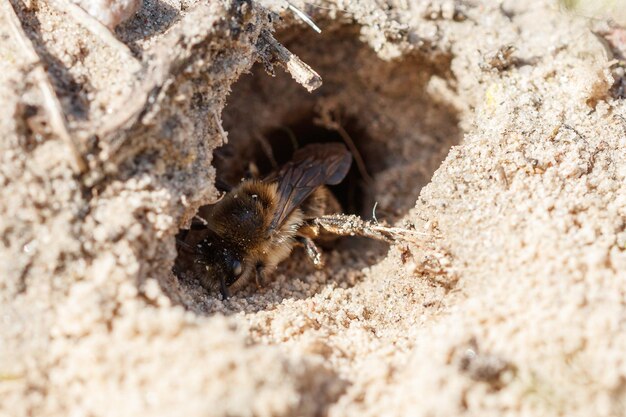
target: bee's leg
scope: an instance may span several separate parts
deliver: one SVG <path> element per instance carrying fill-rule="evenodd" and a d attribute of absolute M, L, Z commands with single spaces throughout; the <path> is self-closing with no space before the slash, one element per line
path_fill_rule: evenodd
<path fill-rule="evenodd" d="M 256 265 L 255 272 L 255 282 L 258 288 L 261 288 L 265 286 L 266 282 L 267 275 L 265 266 L 263 263 L 259 263 Z"/>
<path fill-rule="evenodd" d="M 304 248 L 308 257 L 309 257 L 316 268 L 320 269 L 324 267 L 324 262 L 322 257 L 322 253 L 320 250 L 310 237 L 302 236 L 297 236 L 296 239 Z"/>

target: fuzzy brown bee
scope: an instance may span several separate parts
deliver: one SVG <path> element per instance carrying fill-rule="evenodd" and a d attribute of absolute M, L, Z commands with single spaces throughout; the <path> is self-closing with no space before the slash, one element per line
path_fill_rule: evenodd
<path fill-rule="evenodd" d="M 204 239 L 194 246 L 179 240 L 179 246 L 190 250 L 197 257 L 196 262 L 204 266 L 205 271 L 200 278 L 202 285 L 209 290 L 218 288 L 224 298 L 254 277 L 258 287 L 263 286 L 268 275 L 289 255 L 296 244 L 302 245 L 316 267 L 322 267 L 321 253 L 312 239 L 323 240 L 342 235 L 358 235 L 388 241 L 411 238 L 414 232 L 364 221 L 358 217 L 338 214 L 341 210 L 340 205 L 325 185 L 335 185 L 341 182 L 349 171 L 353 157 L 343 144 L 339 143 L 310 144 L 296 151 L 291 160 L 281 168 L 262 179 L 246 179 L 231 190 L 218 202 L 209 208 L 202 225 L 195 224 L 204 230 Z"/>
<path fill-rule="evenodd" d="M 263 285 L 267 276 L 290 254 L 295 244 L 302 244 L 317 266 L 321 266 L 321 254 L 311 239 L 320 235 L 310 223 L 313 219 L 340 211 L 340 205 L 324 185 L 335 185 L 343 180 L 351 166 L 352 156 L 342 143 L 309 144 L 295 152 L 291 161 L 262 180 L 255 179 L 245 180 L 231 190 L 218 202 L 210 208 L 205 220 L 206 236 L 194 249 L 200 263 L 205 266 L 206 274 L 200 279 L 204 287 L 211 289 L 218 283 L 223 297 L 228 297 L 231 292 L 253 278 L 259 286 Z"/>

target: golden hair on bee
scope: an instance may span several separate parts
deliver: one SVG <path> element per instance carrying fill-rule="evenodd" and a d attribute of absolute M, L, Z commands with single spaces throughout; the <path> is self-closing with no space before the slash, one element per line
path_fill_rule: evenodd
<path fill-rule="evenodd" d="M 260 239 L 264 237 L 278 202 L 276 183 L 267 183 L 257 180 L 246 180 L 229 192 L 214 207 L 207 221 L 211 230 L 224 239 L 237 241 L 242 236 L 250 236 L 252 232 L 257 231 Z"/>

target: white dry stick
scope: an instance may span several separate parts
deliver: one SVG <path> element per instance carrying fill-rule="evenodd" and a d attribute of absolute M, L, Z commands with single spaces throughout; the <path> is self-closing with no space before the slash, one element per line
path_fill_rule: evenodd
<path fill-rule="evenodd" d="M 127 45 L 126 45 L 118 39 L 115 36 L 106 26 L 79 6 L 67 0 L 55 0 L 52 3 L 57 9 L 67 14 L 81 26 L 89 31 L 98 39 L 113 49 L 117 51 L 125 58 L 135 60 L 135 59 Z"/>
<path fill-rule="evenodd" d="M 261 36 L 271 49 L 273 55 L 286 69 L 296 81 L 306 88 L 310 92 L 318 88 L 322 85 L 322 78 L 307 64 L 277 41 L 273 37 L 269 32 L 264 32 Z"/>
<path fill-rule="evenodd" d="M 312 18 L 292 4 L 293 3 L 288 2 L 288 8 L 295 14 L 299 17 L 306 23 L 314 30 L 319 34 L 321 34 L 321 30 L 315 23 L 312 19 Z"/>
<path fill-rule="evenodd" d="M 375 203 L 373 207 L 372 213 L 372 217 L 373 219 L 375 224 L 377 224 L 379 223 L 376 215 L 376 210 L 378 205 L 378 201 L 375 201 Z"/>
<path fill-rule="evenodd" d="M 79 149 L 79 145 L 76 140 L 69 132 L 63 111 L 57 96 L 40 59 L 33 45 L 23 29 L 20 21 L 13 7 L 9 1 L 3 1 L 2 5 L 5 16 L 16 40 L 20 46 L 20 49 L 27 59 L 32 69 L 31 72 L 37 84 L 41 91 L 43 99 L 43 104 L 48 114 L 50 121 L 50 127 L 55 134 L 68 145 L 73 157 L 73 166 L 76 171 L 82 173 L 87 172 L 87 165 L 85 160 Z"/>

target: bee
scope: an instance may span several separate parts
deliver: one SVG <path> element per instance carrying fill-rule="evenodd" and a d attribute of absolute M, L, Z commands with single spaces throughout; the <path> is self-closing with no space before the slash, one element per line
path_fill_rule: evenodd
<path fill-rule="evenodd" d="M 302 245 L 315 266 L 319 268 L 323 266 L 321 251 L 313 240 L 327 241 L 341 235 L 358 235 L 389 241 L 406 235 L 405 231 L 364 221 L 356 216 L 339 215 L 342 207 L 326 186 L 339 184 L 346 176 L 352 164 L 352 155 L 342 143 L 309 144 L 296 151 L 290 161 L 262 179 L 246 179 L 226 193 L 224 197 L 203 213 L 203 222 L 192 224 L 193 229 L 203 229 L 204 238 L 195 246 L 179 240 L 179 246 L 195 254 L 195 262 L 205 267 L 199 278 L 201 283 L 208 290 L 219 289 L 224 299 L 229 297 L 232 292 L 254 279 L 258 287 L 263 287 L 267 279 L 280 263 L 288 257 L 296 245 Z"/>
<path fill-rule="evenodd" d="M 197 257 L 197 262 L 204 266 L 205 271 L 200 277 L 201 284 L 208 289 L 213 289 L 218 282 L 222 297 L 226 298 L 234 291 L 253 279 L 260 288 L 264 285 L 268 277 L 282 261 L 289 256 L 295 245 L 302 245 L 316 266 L 322 267 L 321 253 L 311 238 L 324 238 L 309 225 L 313 219 L 341 211 L 341 207 L 326 185 L 336 185 L 342 181 L 351 167 L 352 155 L 342 143 L 310 144 L 296 151 L 289 162 L 262 179 L 246 179 L 226 193 L 222 199 L 208 209 L 204 215 L 205 224 L 192 226 L 205 229 L 206 236 L 193 249 Z M 190 247 L 183 242 L 179 242 L 179 246 Z"/>

